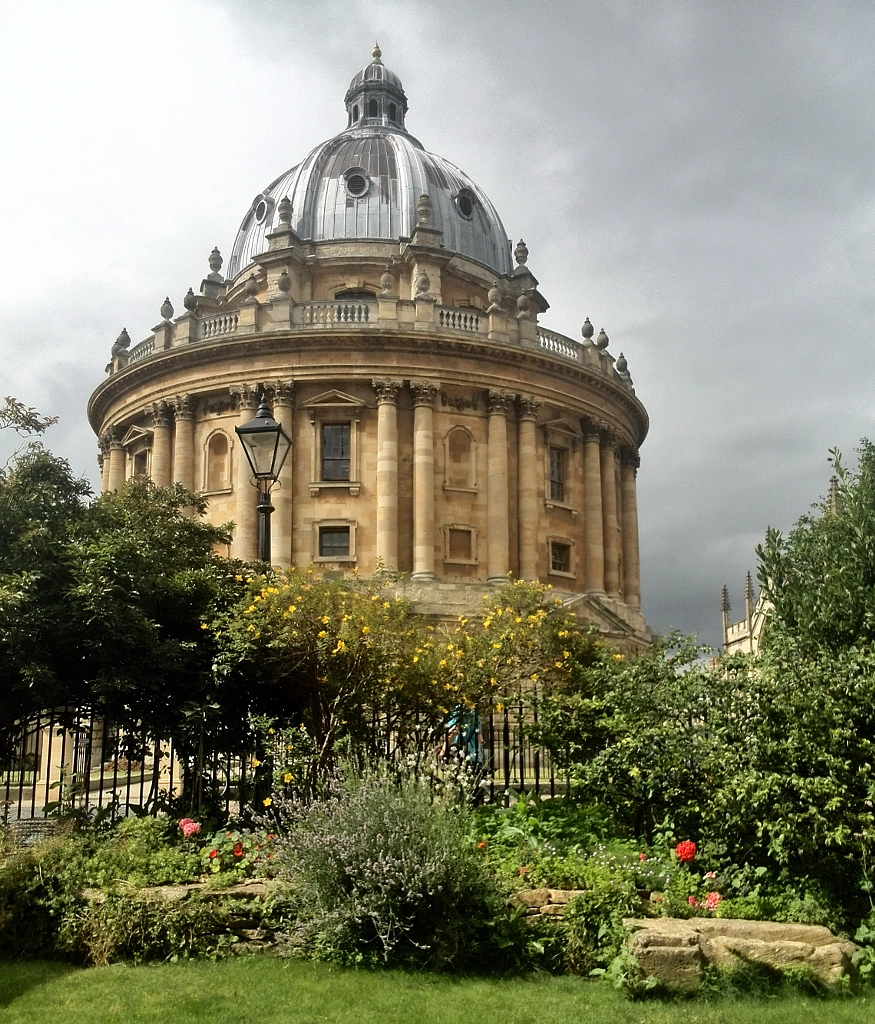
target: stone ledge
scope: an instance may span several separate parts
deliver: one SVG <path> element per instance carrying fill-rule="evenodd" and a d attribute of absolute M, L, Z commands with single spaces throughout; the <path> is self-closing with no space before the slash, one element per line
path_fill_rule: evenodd
<path fill-rule="evenodd" d="M 646 975 L 655 977 L 666 988 L 679 991 L 696 989 L 701 984 L 703 967 L 712 965 L 728 968 L 745 963 L 757 964 L 779 973 L 790 967 L 807 967 L 818 980 L 828 986 L 855 974 L 851 958 L 858 946 L 835 935 L 825 927 L 792 923 L 708 918 L 678 919 L 625 919 L 623 923 L 631 932 L 627 946 Z"/>

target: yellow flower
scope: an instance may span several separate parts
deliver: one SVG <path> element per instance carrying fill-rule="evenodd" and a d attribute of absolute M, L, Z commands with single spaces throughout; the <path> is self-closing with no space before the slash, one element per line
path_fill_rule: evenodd
<path fill-rule="evenodd" d="M 290 605 L 288 609 L 289 613 L 294 613 L 296 610 L 296 606 L 294 605 Z"/>
<path fill-rule="evenodd" d="M 412 660 L 414 664 L 415 663 L 418 662 L 419 658 L 419 656 L 415 654 Z"/>
<path fill-rule="evenodd" d="M 363 626 L 361 630 L 362 634 L 369 634 L 371 630 L 370 631 L 370 627 L 366 626 Z"/>
<path fill-rule="evenodd" d="M 263 804 L 265 807 L 269 807 L 272 803 L 272 798 L 268 797 L 263 800 Z"/>
<path fill-rule="evenodd" d="M 384 609 L 387 609 L 391 607 L 390 602 L 384 600 L 383 605 L 382 605 Z"/>
<path fill-rule="evenodd" d="M 202 630 L 206 630 L 208 628 L 207 624 L 202 622 L 200 625 L 200 627 Z"/>
<path fill-rule="evenodd" d="M 439 667 L 444 667 L 448 664 L 447 663 L 446 659 L 441 659 L 439 662 Z"/>
<path fill-rule="evenodd" d="M 293 778 L 292 773 L 288 772 L 283 775 L 283 780 L 286 784 L 291 783 Z"/>
<path fill-rule="evenodd" d="M 253 768 L 258 768 L 261 764 L 261 763 L 258 759 L 254 758 L 253 757 L 251 764 Z"/>
<path fill-rule="evenodd" d="M 327 632 L 323 630 L 318 633 L 318 638 L 324 638 L 328 636 Z"/>

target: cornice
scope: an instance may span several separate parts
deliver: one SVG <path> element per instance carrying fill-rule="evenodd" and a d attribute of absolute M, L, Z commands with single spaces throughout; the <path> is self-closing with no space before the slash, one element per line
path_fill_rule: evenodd
<path fill-rule="evenodd" d="M 188 369 L 192 370 L 228 359 L 238 362 L 242 358 L 286 352 L 299 365 L 301 352 L 336 349 L 342 352 L 385 350 L 395 352 L 419 352 L 425 349 L 431 354 L 453 354 L 496 366 L 512 365 L 538 371 L 566 385 L 571 381 L 583 390 L 606 396 L 627 416 L 635 428 L 634 443 L 640 446 L 648 433 L 649 421 L 645 408 L 637 397 L 596 370 L 531 348 L 490 341 L 481 335 L 465 336 L 443 331 L 418 332 L 411 330 L 344 330 L 342 325 L 333 325 L 336 329 L 329 331 L 277 331 L 240 335 L 187 345 L 154 354 L 110 376 L 95 389 L 88 402 L 88 418 L 95 432 L 99 431 L 110 406 L 127 392 Z M 323 359 L 322 363 L 330 374 L 332 364 Z M 532 384 L 528 382 L 526 392 L 532 392 Z"/>

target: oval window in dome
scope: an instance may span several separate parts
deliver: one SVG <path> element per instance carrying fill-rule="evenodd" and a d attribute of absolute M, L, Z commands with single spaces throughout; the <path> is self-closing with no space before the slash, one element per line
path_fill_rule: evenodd
<path fill-rule="evenodd" d="M 351 168 L 344 173 L 347 194 L 354 198 L 358 198 L 365 195 L 369 188 L 369 179 L 365 171 L 361 168 Z"/>
<path fill-rule="evenodd" d="M 252 209 L 255 221 L 259 224 L 263 223 L 271 212 L 273 207 L 273 200 L 268 196 L 263 194 L 258 196 L 253 200 Z"/>
<path fill-rule="evenodd" d="M 456 202 L 457 208 L 460 214 L 467 219 L 471 218 L 473 214 L 475 201 L 471 192 L 467 189 L 461 189 L 456 196 Z"/>

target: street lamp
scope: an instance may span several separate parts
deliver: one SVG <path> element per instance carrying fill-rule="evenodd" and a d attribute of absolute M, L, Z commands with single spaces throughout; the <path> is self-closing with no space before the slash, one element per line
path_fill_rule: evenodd
<path fill-rule="evenodd" d="M 258 488 L 259 499 L 257 509 L 259 516 L 259 560 L 271 563 L 270 515 L 274 510 L 270 500 L 270 491 L 278 476 L 292 443 L 280 424 L 273 417 L 272 412 L 263 394 L 255 418 L 235 428 L 254 476 L 253 484 Z"/>

